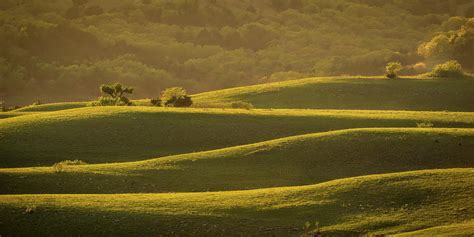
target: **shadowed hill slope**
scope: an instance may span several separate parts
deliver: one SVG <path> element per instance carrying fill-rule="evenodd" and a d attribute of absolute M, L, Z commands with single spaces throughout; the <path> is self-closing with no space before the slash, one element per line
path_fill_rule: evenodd
<path fill-rule="evenodd" d="M 88 102 L 65 102 L 61 103 L 52 103 L 37 105 L 33 105 L 20 108 L 14 111 L 17 112 L 46 112 L 63 110 L 70 109 L 85 107 L 88 105 Z"/>
<path fill-rule="evenodd" d="M 218 235 L 297 236 L 301 234 L 304 223 L 318 221 L 326 232 L 389 234 L 414 231 L 445 225 L 460 223 L 474 219 L 474 189 L 472 185 L 474 181 L 474 169 L 448 169 L 366 176 L 333 181 L 316 185 L 295 187 L 221 192 L 153 194 L 71 195 L 38 194 L 34 195 L 0 195 L 0 228 L 3 234 L 28 235 L 94 235 L 98 233 L 105 235 L 128 235 L 134 233 L 140 233 L 144 235 L 186 235 L 201 234 Z M 462 229 L 453 229 L 453 233 L 472 233 Z M 444 232 L 431 229 L 430 234 L 437 235 Z"/>
<path fill-rule="evenodd" d="M 350 78 L 330 77 L 328 78 L 310 78 L 251 86 L 234 88 L 197 94 L 193 98 L 196 102 L 205 104 L 220 103 L 230 103 L 234 101 L 243 101 L 252 103 L 256 108 L 282 108 L 329 109 L 362 109 L 391 110 L 429 110 L 474 111 L 474 87 L 474 78 L 458 79 L 406 79 L 366 78 L 348 77 Z"/>
<path fill-rule="evenodd" d="M 283 186 L 312 184 L 337 179 L 363 175 L 426 169 L 447 168 L 468 168 L 474 166 L 474 129 L 409 129 L 405 128 L 375 129 L 354 129 L 313 134 L 291 137 L 253 144 L 205 152 L 185 154 L 136 162 L 89 165 L 72 165 L 56 171 L 53 167 L 31 168 L 18 168 L 0 169 L 0 176 L 2 183 L 1 193 L 108 193 L 210 191 L 250 189 Z"/>
<path fill-rule="evenodd" d="M 67 159 L 71 160 L 79 159 L 89 163 L 98 163 L 142 160 L 162 156 L 208 150 L 252 143 L 295 135 L 340 129 L 363 127 L 415 127 L 418 122 L 431 121 L 435 127 L 473 127 L 474 117 L 471 113 L 384 111 L 342 111 L 332 110 L 328 111 L 310 110 L 258 110 L 184 109 L 141 107 L 90 107 L 53 112 L 35 114 L 0 120 L 0 150 L 4 157 L 0 161 L 0 167 L 19 167 L 45 165 L 50 165 Z"/>

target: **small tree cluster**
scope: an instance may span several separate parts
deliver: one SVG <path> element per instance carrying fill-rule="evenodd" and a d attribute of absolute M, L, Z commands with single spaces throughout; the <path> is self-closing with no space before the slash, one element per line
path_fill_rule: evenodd
<path fill-rule="evenodd" d="M 433 69 L 431 75 L 435 77 L 441 77 L 445 78 L 454 77 L 462 77 L 464 74 L 462 68 L 462 67 L 456 60 L 452 60 L 445 63 L 436 65 Z"/>
<path fill-rule="evenodd" d="M 188 96 L 187 91 L 181 87 L 172 87 L 162 91 L 160 97 L 158 98 L 151 99 L 150 103 L 156 106 L 177 107 L 188 107 L 192 105 L 192 100 L 190 96 Z"/>
<path fill-rule="evenodd" d="M 402 66 L 400 62 L 391 62 L 387 64 L 386 69 L 387 74 L 386 75 L 387 78 L 391 78 L 391 79 L 399 77 L 398 76 L 398 74 L 402 68 Z"/>
<path fill-rule="evenodd" d="M 104 94 L 109 95 L 104 97 L 104 96 L 100 97 L 97 103 L 94 103 L 94 105 L 105 106 L 127 106 L 132 105 L 132 104 L 129 99 L 124 95 L 128 94 L 132 94 L 134 91 L 134 89 L 130 87 L 124 87 L 121 83 L 117 83 L 113 85 L 106 85 L 104 84 L 100 86 L 100 91 Z"/>
<path fill-rule="evenodd" d="M 64 172 L 67 166 L 79 165 L 83 165 L 87 164 L 87 163 L 80 160 L 66 160 L 53 164 L 52 168 L 53 168 L 56 173 L 59 173 Z"/>

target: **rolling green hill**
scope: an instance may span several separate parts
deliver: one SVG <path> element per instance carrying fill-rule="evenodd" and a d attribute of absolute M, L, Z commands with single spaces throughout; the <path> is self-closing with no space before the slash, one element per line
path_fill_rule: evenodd
<path fill-rule="evenodd" d="M 28 115 L 32 113 L 28 112 L 21 112 L 11 111 L 9 112 L 0 112 L 0 119 L 9 118 L 25 115 Z"/>
<path fill-rule="evenodd" d="M 0 160 L 0 167 L 48 166 L 66 159 L 79 159 L 89 163 L 97 163 L 142 160 L 162 156 L 208 150 L 246 144 L 295 135 L 341 129 L 371 127 L 416 127 L 419 122 L 430 121 L 437 127 L 463 127 L 472 128 L 474 123 L 474 113 L 421 112 L 394 111 L 284 110 L 194 109 L 183 109 L 140 107 L 89 107 L 52 112 L 39 113 L 0 120 L 0 150 L 4 158 Z"/>
<path fill-rule="evenodd" d="M 32 195 L 0 195 L 0 228 L 5 235 L 101 235 L 127 235 L 139 233 L 143 235 L 217 235 L 297 236 L 303 232 L 302 227 L 306 221 L 314 222 L 318 221 L 326 232 L 388 234 L 417 231 L 425 229 L 435 236 L 447 230 L 435 228 L 474 220 L 474 189 L 472 185 L 474 181 L 474 169 L 448 169 L 366 176 L 339 180 L 310 186 L 288 187 L 242 191 L 155 194 L 67 195 L 36 194 Z M 451 229 L 450 234 L 466 234 L 469 228 Z"/>
<path fill-rule="evenodd" d="M 474 166 L 474 159 L 467 154 L 474 154 L 474 129 L 372 128 L 374 129 L 354 129 L 296 136 L 259 143 L 211 151 L 165 157 L 137 162 L 68 166 L 58 172 L 51 167 L 16 168 L 0 169 L 0 177 L 3 182 L 1 193 L 122 193 L 211 191 L 250 189 L 283 186 L 312 184 L 337 179 L 363 175 L 426 169 L 447 168 L 468 168 Z"/>
<path fill-rule="evenodd" d="M 389 79 L 378 77 L 367 78 L 349 77 L 331 77 L 327 78 L 311 78 L 227 89 L 197 94 L 193 98 L 197 103 L 209 104 L 230 103 L 234 101 L 243 101 L 252 103 L 256 108 L 268 108 L 343 109 L 400 110 L 429 110 L 474 111 L 474 86 L 474 78 L 458 79 L 425 79 L 417 78 Z"/>
<path fill-rule="evenodd" d="M 65 102 L 61 103 L 52 103 L 37 105 L 32 105 L 20 108 L 14 111 L 17 112 L 46 112 L 62 110 L 77 108 L 86 107 L 88 103 L 89 102 Z"/>

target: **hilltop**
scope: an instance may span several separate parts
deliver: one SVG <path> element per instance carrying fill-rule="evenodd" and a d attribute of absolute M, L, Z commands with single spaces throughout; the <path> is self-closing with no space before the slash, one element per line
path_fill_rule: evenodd
<path fill-rule="evenodd" d="M 282 186 L 311 184 L 355 176 L 437 168 L 468 168 L 474 166 L 474 160 L 465 154 L 474 154 L 474 129 L 380 128 L 370 129 L 353 129 L 296 136 L 258 143 L 203 152 L 192 153 L 133 162 L 90 165 L 73 165 L 57 170 L 52 167 L 40 167 L 0 169 L 0 177 L 4 182 L 1 193 L 123 193 L 213 191 L 250 189 Z"/>
<path fill-rule="evenodd" d="M 209 150 L 247 144 L 296 135 L 342 129 L 372 127 L 416 127 L 418 123 L 429 121 L 437 127 L 473 128 L 474 116 L 470 113 L 434 112 L 332 110 L 273 110 L 257 109 L 253 110 L 231 109 L 186 109 L 131 106 L 133 107 L 92 107 L 64 110 L 53 112 L 40 112 L 0 120 L 0 136 L 2 140 L 0 147 L 4 158 L 0 162 L 0 167 L 48 166 L 67 159 L 72 160 L 78 159 L 90 163 L 120 162 L 141 160 L 170 155 Z"/>
<path fill-rule="evenodd" d="M 304 109 L 353 109 L 376 110 L 423 110 L 428 111 L 435 110 L 464 111 L 474 112 L 474 104 L 469 102 L 474 101 L 474 78 L 468 78 L 433 79 L 427 78 L 401 78 L 392 80 L 380 77 L 332 77 L 324 78 L 318 77 L 255 85 L 207 92 L 194 95 L 193 97 L 197 103 L 210 104 L 224 104 L 239 101 L 249 102 L 257 108 L 281 108 Z"/>

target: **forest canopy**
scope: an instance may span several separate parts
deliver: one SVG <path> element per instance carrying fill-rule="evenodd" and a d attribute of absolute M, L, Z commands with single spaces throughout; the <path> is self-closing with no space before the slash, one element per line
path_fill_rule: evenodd
<path fill-rule="evenodd" d="M 473 71 L 474 13 L 474 3 L 470 0 L 267 0 L 257 1 L 243 0 L 51 0 L 2 0 L 0 4 L 0 73 L 0 98 L 9 102 L 28 103 L 39 99 L 43 101 L 62 100 L 84 100 L 98 97 L 98 85 L 119 82 L 135 87 L 138 97 L 155 97 L 166 87 L 183 86 L 193 93 L 201 91 L 316 75 L 383 75 L 388 62 L 399 62 L 405 66 L 400 74 L 417 74 L 431 69 L 437 62 L 457 59 L 467 71 Z M 421 63 L 427 67 L 415 67 Z"/>

